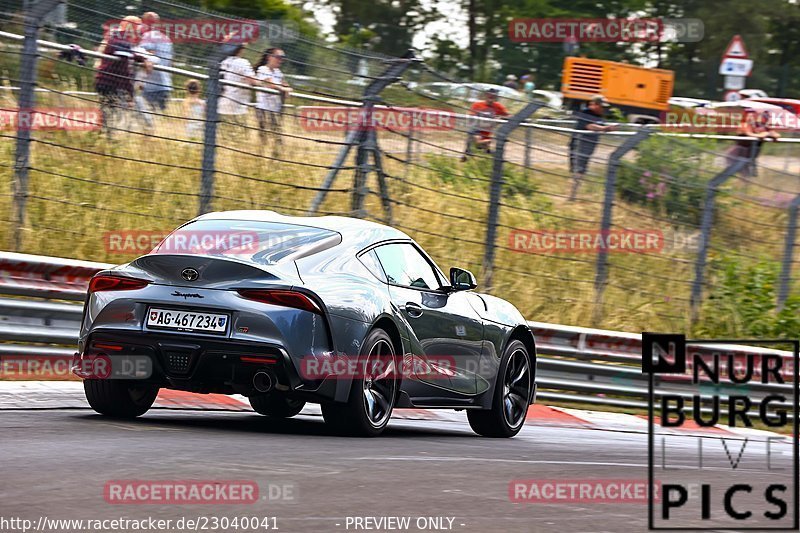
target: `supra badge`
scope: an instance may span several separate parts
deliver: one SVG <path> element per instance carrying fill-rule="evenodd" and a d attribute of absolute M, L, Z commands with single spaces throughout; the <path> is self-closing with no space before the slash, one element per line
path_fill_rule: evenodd
<path fill-rule="evenodd" d="M 196 281 L 199 277 L 199 273 L 196 269 L 192 268 L 185 268 L 181 273 L 182 278 L 187 281 Z"/>

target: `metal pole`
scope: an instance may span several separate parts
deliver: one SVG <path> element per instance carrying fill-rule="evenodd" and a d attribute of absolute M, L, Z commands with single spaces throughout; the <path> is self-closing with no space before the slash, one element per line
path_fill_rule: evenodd
<path fill-rule="evenodd" d="M 56 8 L 64 0 L 39 0 L 38 2 L 27 1 L 24 18 L 24 38 L 22 54 L 19 70 L 20 88 L 18 100 L 17 134 L 15 151 L 13 193 L 14 198 L 13 215 L 14 225 L 12 239 L 12 248 L 18 252 L 22 246 L 22 229 L 24 225 L 28 192 L 30 156 L 31 130 L 30 126 L 35 104 L 35 94 L 38 53 L 37 40 L 40 27 L 45 16 Z"/>
<path fill-rule="evenodd" d="M 524 166 L 526 170 L 530 168 L 531 164 L 531 148 L 532 134 L 533 128 L 529 126 L 524 128 L 524 140 L 525 144 L 524 157 Z"/>
<path fill-rule="evenodd" d="M 413 152 L 414 132 L 414 121 L 412 116 L 408 132 L 406 152 L 406 159 L 404 173 L 404 179 L 407 180 L 409 171 L 412 161 Z"/>
<path fill-rule="evenodd" d="M 510 133 L 531 116 L 545 104 L 539 102 L 530 102 L 497 129 L 490 190 L 490 202 L 488 216 L 484 258 L 483 265 L 485 290 L 491 289 L 496 246 L 496 238 L 499 215 L 500 202 L 504 180 L 503 172 L 505 144 Z"/>
<path fill-rule="evenodd" d="M 365 145 L 369 134 L 369 130 L 372 126 L 372 113 L 373 103 L 370 101 L 365 107 L 358 128 L 362 130 L 363 134 L 359 137 L 360 141 L 357 149 L 356 158 L 356 164 L 351 202 L 351 214 L 356 217 L 361 218 L 364 216 L 363 207 L 363 202 L 366 191 L 366 177 L 369 172 L 368 152 Z"/>
<path fill-rule="evenodd" d="M 696 324 L 699 314 L 699 308 L 702 297 L 702 288 L 704 281 L 704 274 L 710 240 L 710 233 L 713 220 L 713 214 L 716 195 L 718 188 L 731 177 L 739 172 L 750 163 L 750 159 L 743 158 L 730 165 L 711 180 L 707 186 L 701 225 L 701 241 L 695 268 L 695 278 L 692 286 L 690 302 L 691 310 L 691 322 Z"/>
<path fill-rule="evenodd" d="M 333 184 L 351 149 L 355 145 L 362 146 L 367 140 L 365 133 L 365 127 L 371 127 L 372 121 L 372 111 L 375 104 L 381 100 L 376 96 L 386 87 L 396 82 L 409 66 L 414 62 L 418 61 L 412 49 L 408 50 L 401 58 L 390 60 L 390 65 L 382 75 L 372 81 L 365 89 L 363 98 L 364 102 L 357 127 L 347 136 L 346 143 L 342 148 L 330 170 L 323 181 L 321 189 L 315 197 L 308 211 L 308 216 L 316 213 L 326 197 L 327 191 Z M 364 187 L 358 183 L 362 180 L 360 173 L 366 159 L 361 157 L 360 147 L 356 159 L 356 171 L 352 203 L 354 210 L 357 203 L 360 203 L 357 196 Z"/>
<path fill-rule="evenodd" d="M 622 157 L 650 135 L 650 130 L 643 129 L 627 139 L 618 147 L 614 151 L 609 158 L 607 166 L 604 195 L 604 202 L 600 230 L 601 236 L 606 236 L 611 229 L 614 201 L 616 190 L 616 181 L 619 164 Z M 594 314 L 593 319 L 595 324 L 599 323 L 602 313 L 603 295 L 607 280 L 608 270 L 607 250 L 602 246 L 597 256 L 596 268 Z"/>
<path fill-rule="evenodd" d="M 206 120 L 204 130 L 204 139 L 201 176 L 201 190 L 198 214 L 201 215 L 210 211 L 214 188 L 216 142 L 219 118 L 218 105 L 221 89 L 220 76 L 221 62 L 233 53 L 239 45 L 227 43 L 221 45 L 214 50 L 208 62 L 208 79 L 206 95 Z"/>
<path fill-rule="evenodd" d="M 800 194 L 793 199 L 789 206 L 787 227 L 779 286 L 777 298 L 777 311 L 782 311 L 789 293 L 789 287 L 791 280 L 791 272 L 792 268 L 797 228 L 798 209 L 800 206 Z"/>

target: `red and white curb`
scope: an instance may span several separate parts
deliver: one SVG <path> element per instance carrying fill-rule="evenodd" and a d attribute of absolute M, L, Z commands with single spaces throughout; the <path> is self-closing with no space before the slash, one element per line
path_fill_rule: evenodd
<path fill-rule="evenodd" d="M 84 394 L 82 382 L 76 381 L 0 381 L 0 410 L 61 409 L 85 409 L 89 407 Z M 647 433 L 648 423 L 646 417 L 621 413 L 594 411 L 548 406 L 538 404 L 530 407 L 527 416 L 527 424 L 537 426 L 552 426 L 635 433 Z M 162 409 L 252 412 L 248 399 L 240 395 L 202 394 L 162 389 L 153 408 Z M 734 428 L 720 425 L 706 428 L 687 423 L 687 427 L 671 429 L 658 427 L 658 434 L 699 435 L 761 439 L 776 437 L 776 433 L 750 428 Z M 464 423 L 466 419 L 465 413 L 450 410 L 396 409 L 393 418 L 412 420 L 426 420 Z M 321 416 L 319 405 L 308 403 L 300 414 L 314 416 Z"/>

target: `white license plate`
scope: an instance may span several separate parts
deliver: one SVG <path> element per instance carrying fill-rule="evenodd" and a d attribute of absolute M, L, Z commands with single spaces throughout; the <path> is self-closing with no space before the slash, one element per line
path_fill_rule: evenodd
<path fill-rule="evenodd" d="M 180 311 L 167 309 L 151 308 L 148 311 L 146 323 L 148 328 L 173 330 L 175 331 L 211 333 L 222 334 L 226 332 L 229 319 L 228 315 L 193 311 Z"/>

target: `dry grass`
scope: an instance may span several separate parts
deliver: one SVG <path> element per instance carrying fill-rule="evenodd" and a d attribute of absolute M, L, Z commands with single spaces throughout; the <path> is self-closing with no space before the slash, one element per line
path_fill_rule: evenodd
<path fill-rule="evenodd" d="M 96 132 L 35 132 L 31 162 L 30 191 L 22 252 L 121 263 L 136 256 L 109 252 L 103 239 L 105 232 L 133 230 L 166 231 L 198 214 L 202 145 L 186 141 L 183 119 L 159 118 L 157 132 L 168 140 L 121 132 L 111 142 Z M 597 161 L 581 192 L 582 202 L 566 201 L 570 183 L 565 174 L 565 137 L 536 132 L 533 170 L 508 163 L 514 179 L 532 191 L 503 196 L 492 292 L 513 302 L 529 319 L 577 325 L 592 325 L 595 309 L 594 298 L 595 254 L 535 255 L 509 249 L 510 229 L 598 229 L 600 220 L 604 163 Z M 444 180 L 441 172 L 415 166 L 407 167 L 392 158 L 383 158 L 393 200 L 394 224 L 418 240 L 444 268 L 457 264 L 474 270 L 481 280 L 489 193 L 489 161 L 459 162 L 451 151 L 418 144 L 415 160 L 419 165 L 443 164 L 456 176 Z M 271 145 L 263 146 L 255 130 L 221 125 L 213 209 L 273 209 L 290 214 L 304 213 L 317 192 L 301 187 L 319 187 L 340 146 L 327 143 L 344 139 L 342 132 L 324 133 L 304 131 L 293 118 L 287 118 L 285 143 L 278 162 L 270 159 Z M 652 330 L 686 330 L 689 287 L 692 277 L 694 252 L 677 250 L 654 254 L 612 254 L 608 289 L 597 326 L 631 331 Z M 765 206 L 768 189 L 734 183 L 720 201 L 711 256 L 733 252 L 748 257 L 779 257 L 784 232 L 770 225 L 785 225 L 784 210 Z M 2 131 L 0 143 L 0 207 L 0 249 L 11 249 L 11 189 L 14 140 Z M 613 227 L 670 230 L 667 224 L 652 217 L 645 207 L 617 201 Z M 349 214 L 353 170 L 343 170 L 333 188 L 347 190 L 329 193 L 321 211 Z M 453 132 L 427 132 L 422 140 L 459 150 L 464 136 Z M 406 139 L 381 132 L 381 147 L 404 159 Z M 370 218 L 382 218 L 379 196 L 370 193 L 365 204 Z M 509 148 L 509 159 L 522 162 L 522 136 L 515 136 Z M 780 187 L 786 177 L 768 172 L 758 179 Z M 166 113 L 182 117 L 181 104 L 173 102 Z M 369 189 L 377 191 L 374 173 L 370 178 Z M 90 102 L 72 101 L 61 105 L 82 106 Z M 458 177 L 468 169 L 475 180 Z M 606 155 L 612 147 L 602 147 L 597 153 Z"/>

